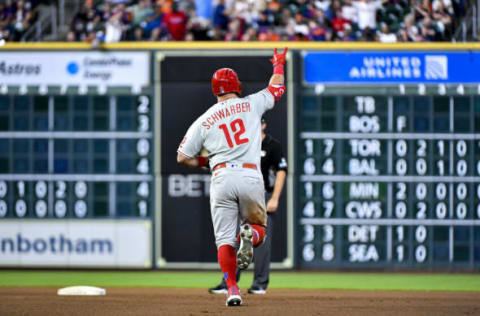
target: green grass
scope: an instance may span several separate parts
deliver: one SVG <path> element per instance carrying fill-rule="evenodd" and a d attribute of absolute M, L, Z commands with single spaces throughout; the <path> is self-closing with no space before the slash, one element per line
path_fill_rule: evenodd
<path fill-rule="evenodd" d="M 457 291 L 480 291 L 480 274 L 457 274 L 383 273 L 322 273 L 300 272 L 272 272 L 271 277 L 270 288 L 275 289 L 287 288 L 308 289 L 382 290 L 434 290 Z M 216 272 L 154 271 L 47 271 L 24 270 L 0 270 L 0 286 L 48 286 L 91 285 L 107 287 L 119 286 L 130 287 L 170 287 L 193 288 L 206 288 L 214 286 L 219 282 L 221 274 Z M 242 275 L 240 284 L 242 288 L 248 287 L 252 280 L 252 272 L 247 272 Z"/>

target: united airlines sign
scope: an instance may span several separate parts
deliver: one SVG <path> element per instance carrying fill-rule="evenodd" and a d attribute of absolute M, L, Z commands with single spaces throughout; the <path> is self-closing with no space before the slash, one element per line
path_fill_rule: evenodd
<path fill-rule="evenodd" d="M 476 83 L 480 82 L 478 74 L 480 70 L 480 53 L 474 52 L 373 52 L 369 51 L 349 52 L 307 52 L 304 56 L 303 78 L 306 83 L 394 83 Z"/>

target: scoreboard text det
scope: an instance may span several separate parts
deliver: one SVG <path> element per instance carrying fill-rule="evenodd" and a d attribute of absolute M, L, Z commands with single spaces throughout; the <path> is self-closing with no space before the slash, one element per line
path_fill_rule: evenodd
<path fill-rule="evenodd" d="M 373 95 L 353 96 L 307 95 L 302 96 L 299 128 L 298 191 L 299 195 L 297 218 L 299 225 L 299 257 L 302 267 L 326 266 L 367 267 L 395 266 L 402 267 L 448 267 L 452 266 L 477 267 L 480 261 L 480 98 L 472 96 L 391 96 Z"/>

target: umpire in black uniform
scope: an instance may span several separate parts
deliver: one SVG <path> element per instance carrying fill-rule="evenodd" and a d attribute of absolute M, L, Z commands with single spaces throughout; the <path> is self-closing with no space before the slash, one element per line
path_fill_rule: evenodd
<path fill-rule="evenodd" d="M 248 289 L 248 293 L 255 294 L 265 294 L 269 281 L 271 250 L 275 213 L 278 207 L 279 199 L 283 189 L 287 172 L 287 162 L 283 154 L 281 144 L 270 135 L 265 133 L 267 125 L 265 118 L 262 117 L 262 135 L 261 158 L 261 170 L 264 180 L 266 194 L 267 222 L 266 238 L 264 244 L 254 249 L 254 280 L 252 286 Z M 209 289 L 209 292 L 215 294 L 223 294 L 227 292 L 226 284 L 224 278 L 218 286 Z M 237 283 L 240 277 L 240 270 L 237 268 Z"/>

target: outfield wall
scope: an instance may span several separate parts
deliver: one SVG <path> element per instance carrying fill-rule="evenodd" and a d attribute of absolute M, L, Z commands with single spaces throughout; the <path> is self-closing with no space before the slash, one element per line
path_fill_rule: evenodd
<path fill-rule="evenodd" d="M 110 43 L 95 50 L 85 43 L 10 43 L 0 48 L 0 228 L 0 266 L 57 267 L 218 268 L 209 209 L 209 175 L 207 171 L 183 169 L 175 163 L 176 149 L 190 123 L 215 101 L 210 92 L 210 76 L 218 68 L 226 66 L 237 69 L 246 94 L 263 89 L 271 73 L 269 58 L 273 47 L 290 47 L 286 72 L 287 95 L 267 117 L 269 132 L 281 141 L 289 162 L 287 182 L 274 225 L 272 263 L 273 268 L 297 268 L 478 269 L 480 260 L 480 170 L 476 164 L 480 159 L 480 110 L 477 99 L 479 91 L 477 43 L 458 44 L 432 43 L 382 45 L 370 43 Z M 71 253 L 78 246 L 85 254 Z"/>

